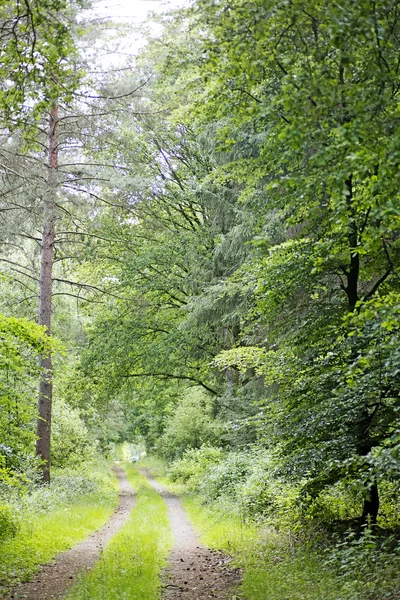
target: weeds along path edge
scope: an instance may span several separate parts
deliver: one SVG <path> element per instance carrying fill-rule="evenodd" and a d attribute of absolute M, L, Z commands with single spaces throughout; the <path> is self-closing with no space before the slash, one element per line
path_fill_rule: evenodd
<path fill-rule="evenodd" d="M 99 559 L 105 546 L 118 532 L 126 522 L 135 503 L 134 492 L 128 481 L 124 470 L 116 465 L 113 469 L 118 479 L 120 504 L 111 517 L 102 528 L 72 548 L 58 555 L 52 562 L 42 566 L 31 581 L 21 584 L 15 588 L 6 596 L 5 600 L 23 599 L 28 600 L 49 600 L 63 597 L 68 589 L 72 586 L 81 571 L 90 570 Z"/>

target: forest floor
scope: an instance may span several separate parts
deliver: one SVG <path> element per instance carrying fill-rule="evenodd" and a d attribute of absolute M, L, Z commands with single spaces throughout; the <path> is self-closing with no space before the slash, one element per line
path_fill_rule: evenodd
<path fill-rule="evenodd" d="M 215 551 L 211 551 L 201 544 L 197 535 L 187 518 L 180 499 L 156 481 L 146 469 L 138 469 L 166 502 L 174 542 L 167 569 L 162 573 L 162 597 L 166 600 L 226 600 L 237 597 L 234 592 L 241 579 L 241 571 L 229 567 L 230 559 L 221 553 Z M 51 562 L 41 566 L 31 581 L 22 583 L 12 590 L 5 600 L 51 600 L 63 598 L 68 591 L 82 574 L 91 570 L 101 558 L 104 547 L 121 529 L 127 521 L 135 503 L 135 495 L 123 469 L 117 466 L 113 468 L 118 479 L 120 504 L 109 520 L 102 528 L 72 548 L 60 554 Z"/>
<path fill-rule="evenodd" d="M 113 469 L 118 479 L 120 503 L 108 522 L 99 530 L 72 548 L 60 554 L 51 562 L 41 566 L 41 568 L 29 582 L 22 583 L 11 591 L 5 600 L 48 600 L 62 598 L 67 590 L 74 584 L 80 574 L 91 569 L 100 558 L 103 550 L 108 541 L 122 528 L 129 516 L 135 502 L 135 496 L 123 470 L 116 465 Z"/>
<path fill-rule="evenodd" d="M 225 600 L 232 597 L 241 577 L 240 571 L 229 567 L 230 559 L 221 553 L 210 550 L 201 544 L 197 535 L 187 518 L 180 499 L 155 480 L 146 469 L 138 469 L 162 497 L 167 505 L 169 518 L 174 538 L 174 542 L 169 561 L 169 567 L 164 571 L 163 578 L 164 600 L 206 600 L 210 599 Z"/>

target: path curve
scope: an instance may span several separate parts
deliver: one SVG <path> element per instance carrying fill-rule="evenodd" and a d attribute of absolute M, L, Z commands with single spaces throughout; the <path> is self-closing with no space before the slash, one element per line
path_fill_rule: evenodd
<path fill-rule="evenodd" d="M 230 559 L 221 553 L 212 551 L 202 545 L 197 534 L 188 520 L 180 499 L 155 480 L 146 469 L 139 469 L 153 487 L 163 498 L 167 505 L 169 518 L 174 539 L 174 543 L 170 557 L 169 566 L 164 575 L 163 596 L 164 600 L 207 600 L 211 599 L 226 600 L 232 597 L 240 579 L 240 571 L 229 569 Z"/>
<path fill-rule="evenodd" d="M 79 574 L 86 570 L 90 570 L 99 559 L 105 546 L 116 533 L 120 530 L 127 520 L 135 502 L 134 493 L 122 468 L 116 466 L 112 467 L 118 479 L 120 503 L 118 507 L 105 525 L 100 529 L 72 548 L 58 555 L 52 562 L 42 565 L 31 581 L 19 585 L 11 591 L 5 600 L 23 599 L 28 600 L 50 600 L 62 598 L 66 592 L 75 582 Z"/>

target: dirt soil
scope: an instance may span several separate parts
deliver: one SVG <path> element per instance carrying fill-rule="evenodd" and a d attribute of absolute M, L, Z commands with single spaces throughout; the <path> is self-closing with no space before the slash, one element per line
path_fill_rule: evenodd
<path fill-rule="evenodd" d="M 118 478 L 120 491 L 120 504 L 107 523 L 99 530 L 74 547 L 58 555 L 52 562 L 42 566 L 31 581 L 19 585 L 11 591 L 5 600 L 17 599 L 32 600 L 46 600 L 62 598 L 66 592 L 75 582 L 79 574 L 86 570 L 90 570 L 99 559 L 106 544 L 121 528 L 127 520 L 135 502 L 133 490 L 128 482 L 124 471 L 119 467 L 115 465 L 114 470 Z"/>
<path fill-rule="evenodd" d="M 211 599 L 224 600 L 232 599 L 237 597 L 237 587 L 241 578 L 240 570 L 229 568 L 230 558 L 218 552 L 211 551 L 202 545 L 196 533 L 187 518 L 180 500 L 154 479 L 146 469 L 139 469 L 146 476 L 153 487 L 163 498 L 167 504 L 169 517 L 174 538 L 174 543 L 171 555 L 169 568 L 164 572 L 163 595 L 163 600 L 207 600 Z"/>

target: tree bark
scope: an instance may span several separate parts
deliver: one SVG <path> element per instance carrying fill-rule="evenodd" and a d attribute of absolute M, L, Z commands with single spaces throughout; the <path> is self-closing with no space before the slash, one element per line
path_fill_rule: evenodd
<path fill-rule="evenodd" d="M 352 175 L 346 181 L 346 186 L 348 194 L 347 199 L 347 203 L 351 217 L 350 218 L 348 238 L 350 254 L 350 262 L 349 269 L 347 273 L 347 285 L 346 292 L 348 297 L 349 309 L 350 312 L 354 312 L 357 303 L 359 299 L 358 291 L 358 287 L 360 264 L 358 249 L 358 230 L 355 218 L 352 214 L 353 210 L 353 186 Z"/>
<path fill-rule="evenodd" d="M 358 250 L 359 238 L 359 233 L 355 216 L 353 213 L 353 202 L 354 198 L 353 189 L 353 179 L 351 174 L 346 181 L 347 195 L 347 204 L 349 211 L 350 217 L 348 237 L 350 254 L 350 262 L 348 270 L 346 270 L 347 282 L 345 289 L 348 299 L 348 308 L 349 312 L 354 312 L 359 298 L 358 290 L 360 270 L 360 258 Z M 375 481 L 368 491 L 368 497 L 364 500 L 363 511 L 361 517 L 361 524 L 364 525 L 368 523 L 368 516 L 372 524 L 376 524 L 379 507 L 379 496 L 377 483 Z M 372 447 L 368 438 L 368 430 L 371 423 L 371 418 L 366 409 L 359 425 L 359 437 L 358 442 L 360 447 L 358 452 L 360 456 L 366 456 Z M 352 357 L 352 361 L 356 360 L 358 352 L 356 348 L 353 348 Z"/>
<path fill-rule="evenodd" d="M 58 166 L 58 104 L 54 102 L 50 114 L 48 140 L 49 147 L 48 186 L 44 203 L 44 212 L 41 251 L 40 289 L 39 306 L 39 324 L 45 326 L 47 335 L 51 334 L 52 295 L 55 230 L 58 178 L 57 174 Z M 50 483 L 50 448 L 52 401 L 52 356 L 39 356 L 39 365 L 41 369 L 41 375 L 39 389 L 37 431 L 36 454 L 42 461 L 42 478 L 45 483 Z"/>
<path fill-rule="evenodd" d="M 368 517 L 370 517 L 371 524 L 376 524 L 380 504 L 379 499 L 378 487 L 375 481 L 371 486 L 368 491 L 368 496 L 364 502 L 363 511 L 361 519 L 361 525 L 368 525 Z"/>

